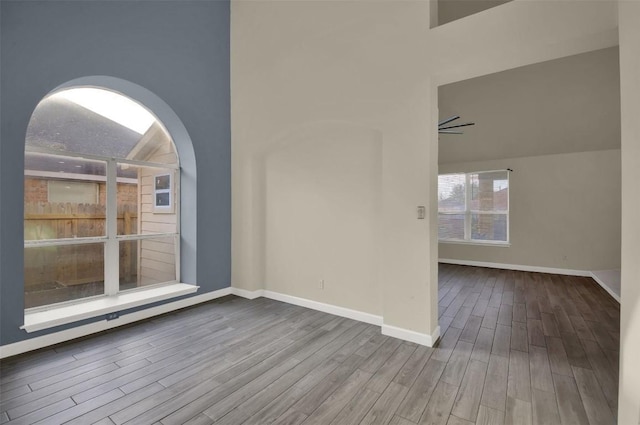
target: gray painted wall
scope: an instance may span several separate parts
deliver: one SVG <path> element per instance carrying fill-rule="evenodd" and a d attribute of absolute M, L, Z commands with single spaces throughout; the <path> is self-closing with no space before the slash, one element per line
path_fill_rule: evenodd
<path fill-rule="evenodd" d="M 476 122 L 475 126 L 464 128 L 464 135 L 439 135 L 439 164 L 537 156 L 590 151 L 620 149 L 620 73 L 618 47 L 613 47 L 504 71 L 439 87 L 439 117 L 444 118 L 453 115 L 461 115 L 460 122 Z"/>
<path fill-rule="evenodd" d="M 197 264 L 196 279 L 202 293 L 230 286 L 230 235 L 231 229 L 230 188 L 229 2 L 225 1 L 172 1 L 150 2 L 110 1 L 75 2 L 51 1 L 4 1 L 0 3 L 1 48 L 0 53 L 0 205 L 13 207 L 0 212 L 0 312 L 0 344 L 4 345 L 45 333 L 28 334 L 18 329 L 23 322 L 23 177 L 24 137 L 30 116 L 36 105 L 48 92 L 67 81 L 86 76 L 105 75 L 128 80 L 153 92 L 168 104 L 182 121 L 192 140 L 197 166 Z"/>
<path fill-rule="evenodd" d="M 440 165 L 440 173 L 478 171 L 511 168 L 509 209 L 510 247 L 504 247 L 443 243 L 439 243 L 439 258 L 528 266 L 533 266 L 588 271 L 619 269 L 621 264 L 621 158 L 619 149 L 480 161 Z"/>
<path fill-rule="evenodd" d="M 438 20 L 438 25 L 442 25 L 483 11 L 500 5 L 513 0 L 440 0 L 437 2 Z"/>

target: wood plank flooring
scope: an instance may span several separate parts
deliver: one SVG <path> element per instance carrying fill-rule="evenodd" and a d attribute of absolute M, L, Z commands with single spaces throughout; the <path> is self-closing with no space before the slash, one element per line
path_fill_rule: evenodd
<path fill-rule="evenodd" d="M 266 299 L 246 300 L 232 296 L 108 332 L 0 362 L 0 424 L 216 424 L 396 424 L 473 424 L 496 425 L 519 424 L 614 424 L 617 405 L 619 306 L 592 279 L 447 265 L 439 265 L 439 306 L 442 337 L 436 348 L 423 347 L 381 335 L 378 327 Z"/>

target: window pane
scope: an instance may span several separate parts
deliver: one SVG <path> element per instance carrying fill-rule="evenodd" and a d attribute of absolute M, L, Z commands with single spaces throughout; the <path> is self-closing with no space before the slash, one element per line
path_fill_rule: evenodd
<path fill-rule="evenodd" d="M 67 245 L 61 246 L 41 246 L 25 247 L 24 270 L 25 308 L 29 308 L 104 294 L 104 245 L 100 243 L 90 244 Z"/>
<path fill-rule="evenodd" d="M 122 173 L 119 165 L 118 169 L 117 190 L 117 235 L 123 235 L 138 234 L 139 226 L 139 186 L 137 176 L 137 170 L 134 168 L 128 168 Z M 132 174 L 135 178 L 126 177 L 122 177 L 123 173 L 125 175 Z"/>
<path fill-rule="evenodd" d="M 37 240 L 84 237 L 105 236 L 106 190 L 106 162 L 52 155 L 26 153 L 25 159 L 24 204 L 24 240 Z"/>
<path fill-rule="evenodd" d="M 120 290 L 132 289 L 138 287 L 160 283 L 168 282 L 176 280 L 175 237 L 164 237 L 139 240 L 123 241 L 120 242 Z"/>
<path fill-rule="evenodd" d="M 65 180 L 50 180 L 48 183 L 48 198 L 50 203 L 79 203 L 94 204 L 98 202 L 99 198 L 99 187 L 97 183 L 93 182 L 85 182 Z"/>
<path fill-rule="evenodd" d="M 473 211 L 508 211 L 508 206 L 509 184 L 507 171 L 498 171 L 496 172 L 477 173 L 470 175 L 471 187 L 471 204 L 470 209 Z"/>
<path fill-rule="evenodd" d="M 439 239 L 464 239 L 464 227 L 465 215 L 463 214 L 439 214 L 438 227 L 438 233 Z"/>
<path fill-rule="evenodd" d="M 126 164 L 118 164 L 118 235 L 158 233 L 175 233 L 177 229 L 175 170 L 155 167 L 145 167 Z"/>
<path fill-rule="evenodd" d="M 507 224 L 508 222 L 506 214 L 471 214 L 472 221 L 471 226 L 472 239 L 477 240 L 502 241 L 507 241 Z"/>
<path fill-rule="evenodd" d="M 465 174 L 450 174 L 438 176 L 438 207 L 440 212 L 461 212 L 465 210 Z"/>
<path fill-rule="evenodd" d="M 123 289 L 176 280 L 176 261 L 174 251 L 179 248 L 173 236 L 160 238 L 149 233 L 175 234 L 178 228 L 177 217 L 178 185 L 176 181 L 178 158 L 172 139 L 154 115 L 139 103 L 116 92 L 95 87 L 76 87 L 62 90 L 46 97 L 37 106 L 27 128 L 25 156 L 24 232 L 25 236 L 25 296 L 27 308 L 105 294 L 105 246 L 119 243 L 120 259 L 106 264 L 112 268 L 106 276 L 120 275 L 120 282 L 106 281 L 111 294 L 111 284 L 120 283 Z M 144 235 L 155 240 L 123 242 L 115 238 L 115 234 Z M 125 161 L 141 163 L 146 166 L 126 166 Z M 117 176 L 112 176 L 113 166 L 117 160 Z M 48 240 L 51 245 L 29 241 Z M 118 223 L 112 228 L 106 229 L 108 223 Z M 86 237 L 91 244 L 81 244 Z M 98 159 L 88 161 L 80 156 Z"/>
<path fill-rule="evenodd" d="M 132 151 L 136 150 L 145 138 L 160 128 L 155 119 L 146 109 L 130 99 L 114 92 L 96 88 L 74 88 L 58 92 L 42 100 L 35 109 L 27 129 L 26 142 L 27 147 L 38 147 L 63 153 L 68 152 L 118 158 L 130 158 Z"/>

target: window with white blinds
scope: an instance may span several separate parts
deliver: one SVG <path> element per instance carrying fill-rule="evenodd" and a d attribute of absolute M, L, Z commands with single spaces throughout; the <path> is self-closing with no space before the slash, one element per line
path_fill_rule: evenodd
<path fill-rule="evenodd" d="M 508 243 L 509 239 L 509 171 L 505 170 L 481 172 L 446 174 L 438 176 L 438 233 L 440 241 L 460 241 L 490 243 Z"/>

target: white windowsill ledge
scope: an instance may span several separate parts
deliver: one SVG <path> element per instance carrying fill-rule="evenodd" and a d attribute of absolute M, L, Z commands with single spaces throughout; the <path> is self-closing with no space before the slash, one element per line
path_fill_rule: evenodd
<path fill-rule="evenodd" d="M 20 327 L 28 332 L 33 332 L 79 321 L 85 319 L 92 318 L 128 309 L 197 292 L 199 287 L 194 285 L 181 283 L 173 283 L 171 284 L 122 293 L 114 296 L 106 296 L 85 301 L 31 312 L 25 312 L 24 325 Z"/>
<path fill-rule="evenodd" d="M 454 240 L 438 240 L 438 243 L 453 244 L 467 245 L 480 246 L 505 247 L 509 247 L 512 245 L 508 242 L 488 242 L 476 241 Z"/>

